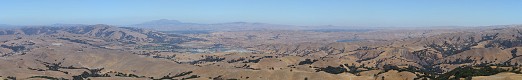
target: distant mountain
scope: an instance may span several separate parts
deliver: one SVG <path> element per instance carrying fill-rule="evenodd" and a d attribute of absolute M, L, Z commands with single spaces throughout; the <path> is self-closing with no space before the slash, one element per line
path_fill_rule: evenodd
<path fill-rule="evenodd" d="M 156 27 L 171 26 L 190 26 L 205 25 L 203 24 L 191 23 L 187 23 L 181 22 L 177 20 L 159 19 L 161 20 L 155 20 L 142 23 L 133 25 L 131 26 L 144 27 Z"/>
<path fill-rule="evenodd" d="M 15 27 L 16 27 L 18 26 L 5 24 L 0 24 L 0 29 L 11 29 Z"/>
<path fill-rule="evenodd" d="M 165 19 L 161 19 L 159 20 L 155 20 L 147 22 L 141 23 L 144 24 L 178 24 L 183 23 L 177 20 L 171 20 Z"/>
<path fill-rule="evenodd" d="M 220 23 L 212 24 L 191 23 L 188 23 L 175 20 L 161 19 L 159 20 L 155 20 L 138 24 L 131 25 L 128 27 L 134 27 L 152 29 L 163 31 L 167 31 L 188 30 L 199 30 L 220 31 L 226 31 L 247 30 L 293 30 L 302 29 L 305 27 L 301 27 L 290 25 L 283 25 L 273 24 L 261 23 L 241 22 Z"/>
<path fill-rule="evenodd" d="M 55 24 L 47 25 L 50 27 L 71 27 L 84 26 L 88 26 L 85 24 L 62 24 L 59 23 Z M 38 27 L 38 26 L 37 25 L 37 27 Z"/>

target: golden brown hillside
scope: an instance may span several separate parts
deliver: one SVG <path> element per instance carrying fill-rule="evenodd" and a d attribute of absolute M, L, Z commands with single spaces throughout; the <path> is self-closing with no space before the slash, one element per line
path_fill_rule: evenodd
<path fill-rule="evenodd" d="M 105 25 L 85 25 L 83 26 L 55 27 L 34 27 L 6 30 L 0 30 L 0 78 L 5 79 L 71 79 L 75 80 L 90 79 L 118 79 L 122 80 L 135 79 L 188 79 L 205 80 L 212 79 L 221 80 L 225 79 L 256 80 L 379 80 L 411 80 L 426 79 L 430 80 L 467 79 L 516 79 L 521 72 L 520 65 L 522 61 L 522 54 L 519 50 L 522 46 L 522 26 L 514 25 L 501 26 L 451 29 L 410 29 L 406 30 L 394 29 L 379 29 L 364 31 L 337 31 L 333 32 L 323 31 L 297 30 L 264 30 L 242 31 L 227 31 L 191 34 L 172 34 L 165 32 L 134 28 L 120 27 Z"/>

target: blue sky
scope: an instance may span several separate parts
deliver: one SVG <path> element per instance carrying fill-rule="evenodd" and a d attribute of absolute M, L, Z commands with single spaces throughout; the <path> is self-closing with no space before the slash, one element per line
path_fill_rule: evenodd
<path fill-rule="evenodd" d="M 211 23 L 234 22 L 238 21 L 298 25 L 328 25 L 351 26 L 473 26 L 490 25 L 513 24 L 522 24 L 522 0 L 2 0 L 0 3 L 0 24 L 31 25 L 39 25 L 60 23 L 69 24 L 103 24 L 122 25 L 139 23 L 152 20 L 161 19 L 168 19 L 179 20 L 184 22 L 205 23 Z"/>

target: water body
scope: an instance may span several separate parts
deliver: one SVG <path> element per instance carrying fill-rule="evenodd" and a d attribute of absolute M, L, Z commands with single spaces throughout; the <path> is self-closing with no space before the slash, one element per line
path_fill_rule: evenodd
<path fill-rule="evenodd" d="M 254 52 L 254 51 L 242 48 L 230 47 L 225 46 L 221 44 L 215 44 L 211 47 L 205 48 L 176 48 L 174 48 L 169 51 L 175 52 L 179 52 L 194 53 L 194 54 L 201 53 L 208 53 L 225 52 Z"/>

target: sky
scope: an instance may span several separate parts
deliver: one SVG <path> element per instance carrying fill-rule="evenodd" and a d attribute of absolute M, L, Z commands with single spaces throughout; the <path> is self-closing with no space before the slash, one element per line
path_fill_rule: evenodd
<path fill-rule="evenodd" d="M 254 22 L 308 26 L 313 25 L 359 26 L 416 26 L 474 26 L 495 25 L 522 24 L 522 0 L 0 0 L 0 24 L 25 25 L 40 25 L 61 23 L 62 24 L 100 24 L 123 25 L 135 24 L 153 20 L 164 19 L 178 20 L 183 22 L 202 23 L 246 22 Z"/>

